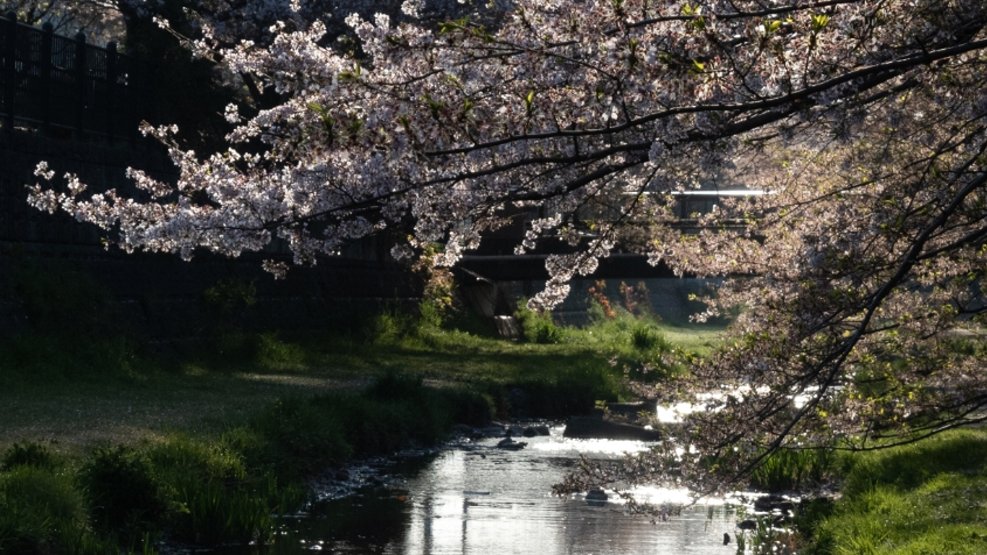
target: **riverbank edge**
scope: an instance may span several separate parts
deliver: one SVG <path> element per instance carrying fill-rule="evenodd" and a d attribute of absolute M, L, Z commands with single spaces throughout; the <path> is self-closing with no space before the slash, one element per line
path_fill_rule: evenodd
<path fill-rule="evenodd" d="M 796 451 L 779 455 L 760 474 L 761 490 L 775 492 L 764 497 L 760 509 L 755 503 L 754 512 L 738 523 L 738 553 L 771 553 L 811 555 L 859 555 L 876 554 L 919 555 L 981 555 L 987 552 L 987 481 L 987 428 L 975 426 L 949 430 L 908 444 L 871 451 Z M 773 489 L 762 486 L 769 480 L 779 486 Z"/>
<path fill-rule="evenodd" d="M 40 442 L 18 443 L 5 451 L 0 466 L 0 552 L 97 554 L 110 552 L 155 553 L 165 542 L 204 546 L 269 541 L 274 530 L 274 515 L 296 512 L 308 499 L 308 479 L 362 457 L 388 455 L 407 448 L 437 446 L 459 425 L 483 426 L 496 417 L 558 417 L 592 410 L 596 397 L 608 395 L 605 391 L 586 390 L 586 384 L 541 382 L 440 387 L 423 385 L 422 379 L 389 372 L 362 390 L 333 392 L 307 397 L 286 397 L 262 407 L 241 422 L 231 422 L 223 433 L 176 432 L 162 439 L 147 439 L 68 455 L 54 452 Z"/>
<path fill-rule="evenodd" d="M 987 552 L 987 466 L 987 428 L 978 426 L 949 430 L 913 443 L 878 451 L 851 453 L 843 457 L 840 471 L 844 475 L 837 499 L 820 499 L 805 506 L 797 519 L 797 529 L 804 537 L 801 553 L 805 555 L 851 555 L 885 553 L 904 555 L 979 555 Z"/>

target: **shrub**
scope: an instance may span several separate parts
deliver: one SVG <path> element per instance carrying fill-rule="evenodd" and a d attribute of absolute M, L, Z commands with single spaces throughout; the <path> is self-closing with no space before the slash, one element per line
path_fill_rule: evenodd
<path fill-rule="evenodd" d="M 594 365 L 582 366 L 576 365 L 568 371 L 549 377 L 535 375 L 508 383 L 488 386 L 487 393 L 493 398 L 498 416 L 506 417 L 557 418 L 586 413 L 592 410 L 598 400 L 616 401 L 621 390 L 621 384 L 619 378 L 610 372 L 610 368 L 605 365 Z"/>
<path fill-rule="evenodd" d="M 143 538 L 146 531 L 157 529 L 168 509 L 167 497 L 153 473 L 151 466 L 145 457 L 133 449 L 119 446 L 111 449 L 97 449 L 80 470 L 79 479 L 85 493 L 93 526 L 97 531 L 131 544 Z"/>
<path fill-rule="evenodd" d="M 494 413 L 494 404 L 491 398 L 477 391 L 465 390 L 450 390 L 445 393 L 450 399 L 453 406 L 452 421 L 473 426 L 480 426 L 489 423 Z"/>
<path fill-rule="evenodd" d="M 685 371 L 687 355 L 676 348 L 665 336 L 657 322 L 652 316 L 635 316 L 620 308 L 613 318 L 593 319 L 590 325 L 584 328 L 568 332 L 567 341 L 581 343 L 608 357 L 617 368 L 636 381 L 649 383 L 662 380 Z"/>
<path fill-rule="evenodd" d="M 346 432 L 347 441 L 362 455 L 378 454 L 402 448 L 412 441 L 429 443 L 439 440 L 451 423 L 452 411 L 443 392 L 424 388 L 421 377 L 404 375 L 393 371 L 387 373 L 372 384 L 362 396 L 341 398 L 322 398 L 315 401 L 335 411 Z"/>
<path fill-rule="evenodd" d="M 213 285 L 203 291 L 202 299 L 207 308 L 225 318 L 240 318 L 248 309 L 256 304 L 257 296 L 256 284 L 252 281 L 248 281 L 241 278 L 220 279 Z"/>
<path fill-rule="evenodd" d="M 335 412 L 345 433 L 346 440 L 356 456 L 366 456 L 389 452 L 399 449 L 406 443 L 415 426 L 412 415 L 406 413 L 402 404 L 371 400 L 361 397 L 337 398 L 319 398 L 318 403 L 330 405 L 325 408 Z"/>
<path fill-rule="evenodd" d="M 405 430 L 405 434 L 408 438 L 424 442 L 431 442 L 440 440 L 454 422 L 480 425 L 488 422 L 493 415 L 492 403 L 479 392 L 460 389 L 435 389 L 424 386 L 422 376 L 406 375 L 389 371 L 369 387 L 364 397 L 373 403 L 369 408 L 392 421 L 386 424 L 389 428 Z"/>
<path fill-rule="evenodd" d="M 262 412 L 252 423 L 251 427 L 258 432 L 261 462 L 272 465 L 280 476 L 292 478 L 301 478 L 346 460 L 352 452 L 339 423 L 328 410 L 319 407 L 309 399 L 280 399 Z"/>

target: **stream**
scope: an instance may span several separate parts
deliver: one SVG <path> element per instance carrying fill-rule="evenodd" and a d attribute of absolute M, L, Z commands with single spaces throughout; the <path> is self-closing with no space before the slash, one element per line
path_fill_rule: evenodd
<path fill-rule="evenodd" d="M 700 501 L 665 521 L 653 523 L 645 516 L 627 514 L 619 499 L 587 500 L 584 494 L 560 498 L 551 494 L 551 487 L 576 465 L 581 455 L 594 459 L 617 458 L 624 452 L 646 449 L 645 443 L 629 441 L 581 440 L 562 438 L 563 427 L 555 425 L 548 436 L 517 438 L 529 444 L 520 451 L 497 449 L 498 437 L 454 443 L 432 454 L 373 462 L 350 469 L 351 481 L 367 484 L 348 495 L 341 495 L 327 483 L 322 493 L 324 500 L 314 504 L 307 513 L 284 520 L 273 545 L 229 548 L 217 552 L 226 555 L 280 555 L 324 551 L 332 553 L 437 554 L 703 554 L 734 555 L 737 512 L 721 500 Z M 651 488 L 634 492 L 639 499 L 660 503 L 689 503 L 689 496 L 682 490 Z M 730 545 L 724 545 L 724 533 L 731 535 Z"/>

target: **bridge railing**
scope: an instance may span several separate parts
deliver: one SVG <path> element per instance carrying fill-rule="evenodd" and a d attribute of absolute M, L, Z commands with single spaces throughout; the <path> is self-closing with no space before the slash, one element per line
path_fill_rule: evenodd
<path fill-rule="evenodd" d="M 72 38 L 56 35 L 49 23 L 40 29 L 17 22 L 16 14 L 10 13 L 0 18 L 0 122 L 6 131 L 21 128 L 53 135 L 100 135 L 111 139 L 135 136 L 141 114 L 146 114 L 148 107 L 144 105 L 149 95 L 141 88 L 143 67 L 134 59 L 118 53 L 115 44 L 111 42 L 104 48 L 88 44 L 81 33 Z"/>

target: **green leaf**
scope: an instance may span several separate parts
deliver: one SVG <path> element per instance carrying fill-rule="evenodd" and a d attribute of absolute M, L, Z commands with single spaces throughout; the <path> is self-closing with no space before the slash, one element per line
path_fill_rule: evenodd
<path fill-rule="evenodd" d="M 339 73 L 339 79 L 342 81 L 353 81 L 357 80 L 361 77 L 362 73 L 362 68 L 359 63 L 355 63 L 351 70 L 345 70 Z"/>
<path fill-rule="evenodd" d="M 702 7 L 697 4 L 693 4 L 685 3 L 679 12 L 684 16 L 693 18 L 685 24 L 692 30 L 701 31 L 705 28 L 706 19 L 701 15 Z"/>
<path fill-rule="evenodd" d="M 444 76 L 445 80 L 449 83 L 454 87 L 460 90 L 463 90 L 463 85 L 461 81 L 454 75 L 445 72 Z"/>
<path fill-rule="evenodd" d="M 470 21 L 468 17 L 444 21 L 439 23 L 439 32 L 442 34 L 466 29 Z"/>

